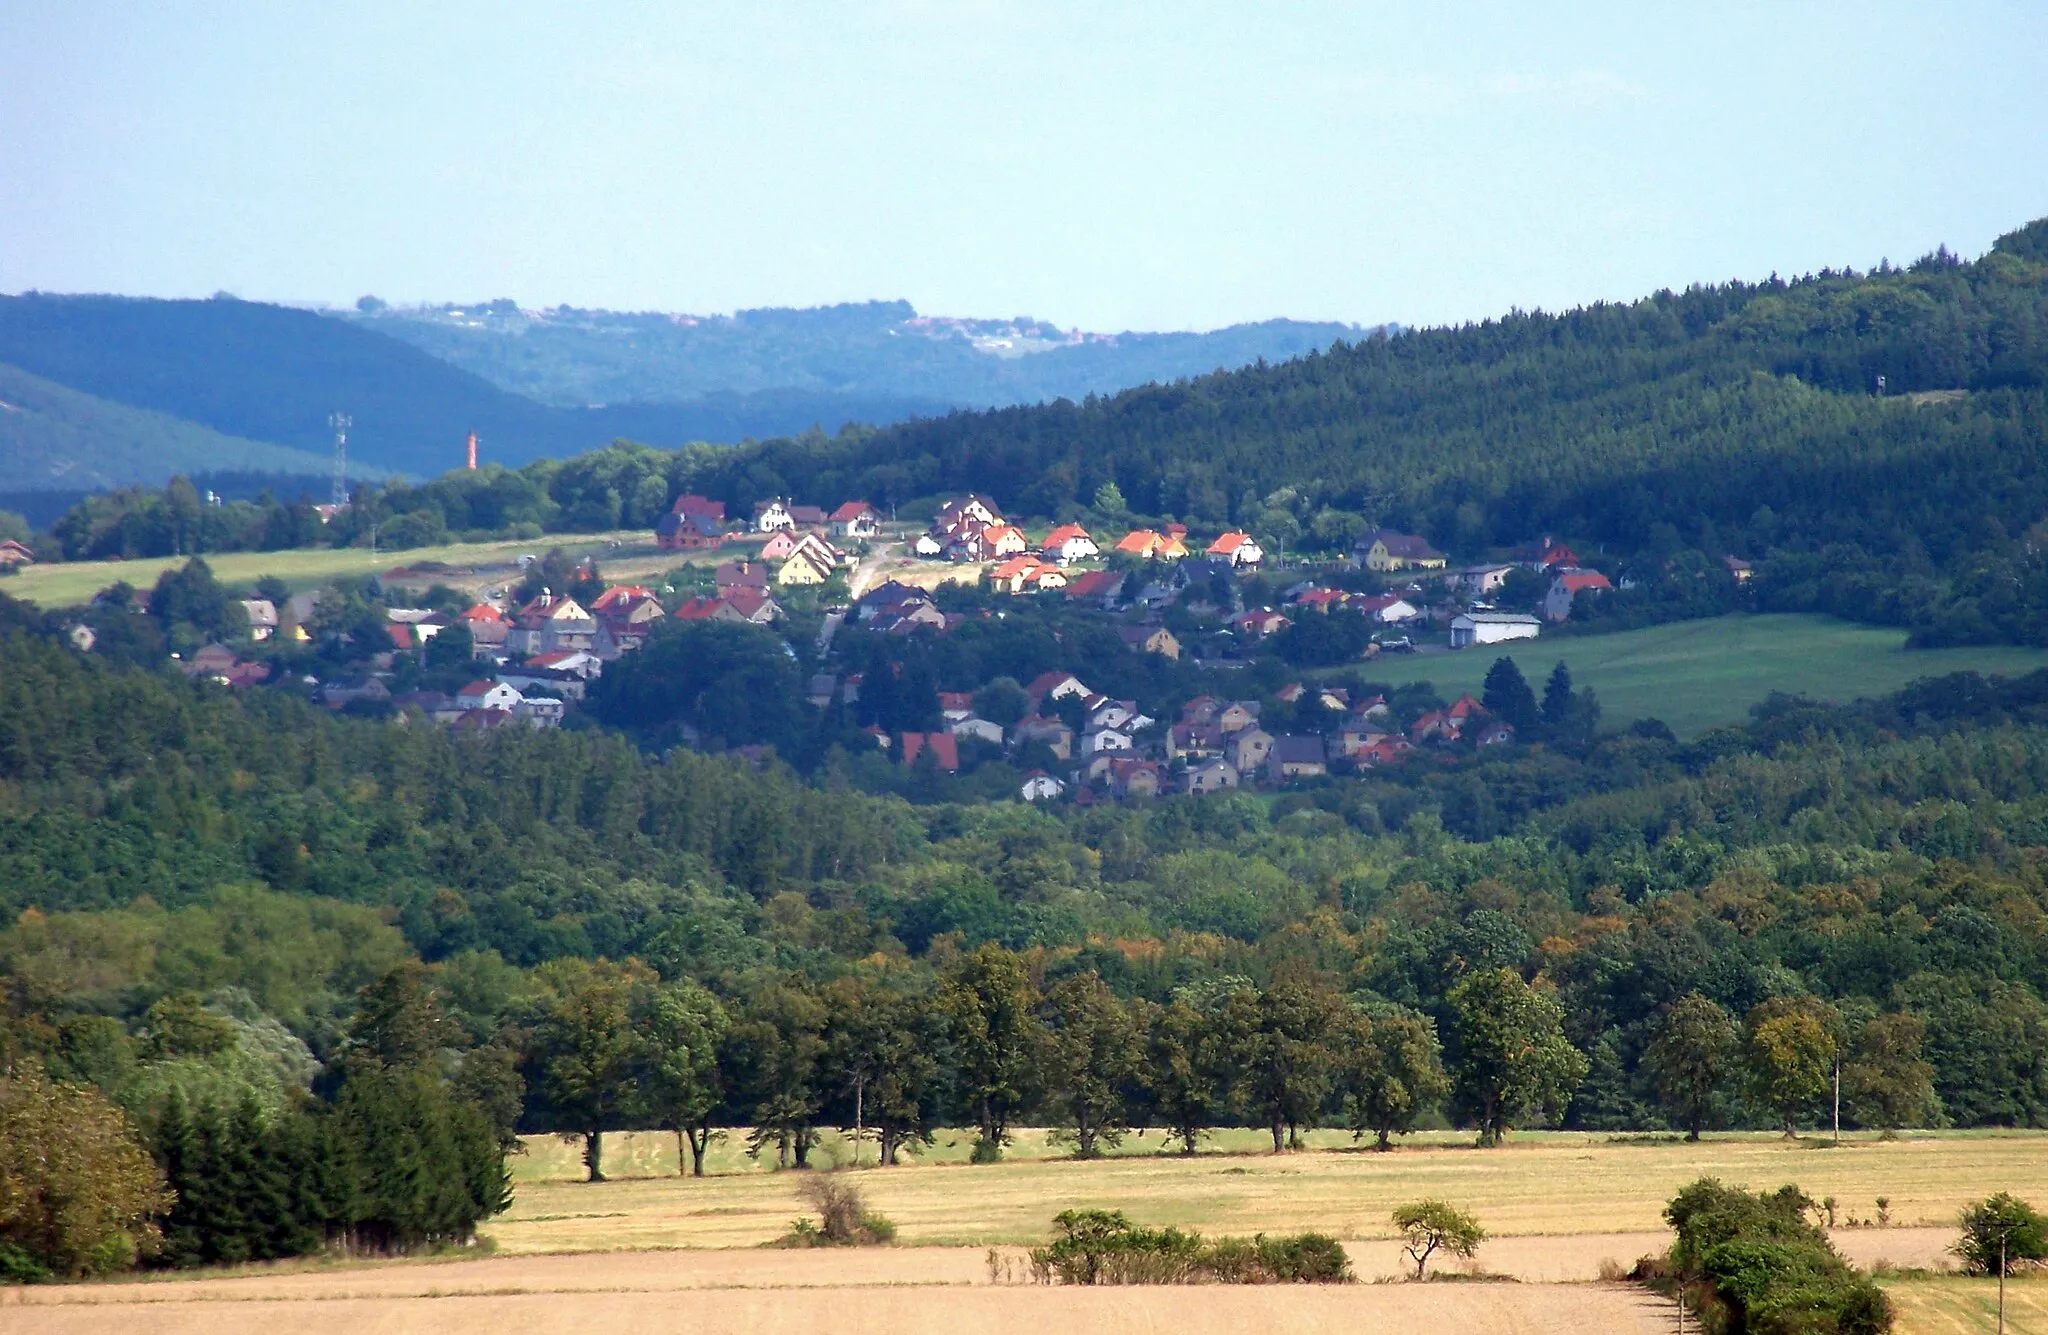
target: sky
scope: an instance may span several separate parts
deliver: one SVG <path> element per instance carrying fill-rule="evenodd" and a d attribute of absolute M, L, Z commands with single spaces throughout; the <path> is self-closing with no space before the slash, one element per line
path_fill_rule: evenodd
<path fill-rule="evenodd" d="M 697 313 L 905 297 L 927 314 L 1040 317 L 1087 330 L 1198 329 L 1272 317 L 1436 324 L 1638 295 L 1690 283 L 1910 259 L 1942 243 L 1970 255 L 2048 207 L 2048 4 L 2015 3 L 1403 4 L 878 0 L 865 4 L 550 2 L 0 0 L 0 288 L 314 302 L 484 300 Z"/>

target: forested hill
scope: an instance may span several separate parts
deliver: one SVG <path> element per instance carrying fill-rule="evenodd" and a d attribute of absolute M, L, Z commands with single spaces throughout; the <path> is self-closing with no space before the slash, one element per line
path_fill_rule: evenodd
<path fill-rule="evenodd" d="M 1760 561 L 1776 606 L 1808 606 L 1943 630 L 1945 638 L 2043 638 L 2039 567 L 2022 535 L 2048 513 L 2048 220 L 2010 234 L 1974 263 L 1940 251 L 1906 267 L 1704 287 L 1560 314 L 1518 313 L 1482 324 L 1377 338 L 1289 361 L 1093 399 L 911 422 L 855 440 L 769 443 L 734 455 L 706 485 L 740 499 L 755 491 L 899 501 L 955 490 L 985 490 L 1019 512 L 1053 514 L 1088 502 L 1111 480 L 1136 512 L 1247 525 L 1290 547 L 1329 509 L 1423 533 L 1454 553 L 1520 542 L 1548 530 L 1615 557 L 1688 547 Z"/>

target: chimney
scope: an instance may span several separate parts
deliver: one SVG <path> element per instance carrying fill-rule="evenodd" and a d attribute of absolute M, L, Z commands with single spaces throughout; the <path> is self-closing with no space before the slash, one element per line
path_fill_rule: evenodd
<path fill-rule="evenodd" d="M 466 449 L 466 466 L 469 471 L 475 471 L 478 466 L 478 436 L 473 430 L 467 434 Z"/>

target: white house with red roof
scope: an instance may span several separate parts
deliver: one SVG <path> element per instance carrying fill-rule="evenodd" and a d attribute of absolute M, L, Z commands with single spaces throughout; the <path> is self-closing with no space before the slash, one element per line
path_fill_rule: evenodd
<path fill-rule="evenodd" d="M 828 517 L 829 528 L 836 536 L 857 540 L 871 538 L 879 533 L 882 516 L 865 501 L 848 501 L 835 508 Z"/>
<path fill-rule="evenodd" d="M 1085 528 L 1077 524 L 1065 524 L 1050 530 L 1040 548 L 1040 555 L 1063 566 L 1098 556 L 1099 548 Z"/>
<path fill-rule="evenodd" d="M 462 710 L 496 709 L 509 713 L 524 700 L 519 691 L 505 682 L 480 680 L 468 683 L 457 693 L 456 702 Z"/>
<path fill-rule="evenodd" d="M 1252 536 L 1242 531 L 1234 530 L 1222 534 L 1209 545 L 1207 552 L 1208 556 L 1225 558 L 1237 566 L 1255 566 L 1263 561 L 1263 550 Z"/>

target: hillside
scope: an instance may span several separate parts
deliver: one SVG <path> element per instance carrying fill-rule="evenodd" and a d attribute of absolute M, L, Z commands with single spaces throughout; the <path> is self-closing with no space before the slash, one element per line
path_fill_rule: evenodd
<path fill-rule="evenodd" d="M 955 490 L 988 491 L 1022 514 L 1071 513 L 1112 481 L 1135 512 L 1246 526 L 1287 550 L 1331 544 L 1373 522 L 1421 532 L 1454 553 L 1483 554 L 1551 531 L 1653 578 L 1684 548 L 1763 560 L 1763 592 L 1785 610 L 1824 610 L 1913 626 L 1949 639 L 2048 637 L 2048 577 L 2021 536 L 2048 513 L 2048 221 L 2009 235 L 1975 263 L 1939 251 L 1910 266 L 1662 292 L 1635 302 L 1379 337 L 1288 362 L 1127 391 L 1108 399 L 952 415 L 842 441 L 771 443 L 725 458 L 701 483 L 738 501 L 751 487 L 899 502 Z"/>
<path fill-rule="evenodd" d="M 720 397 L 692 406 L 623 404 L 603 409 L 549 407 L 509 392 L 391 337 L 304 311 L 236 300 L 168 301 L 33 294 L 0 298 L 0 359 L 48 381 L 121 405 L 187 420 L 220 435 L 328 454 L 328 414 L 341 409 L 352 415 L 351 458 L 381 469 L 432 476 L 460 462 L 465 433 L 479 432 L 489 460 L 511 464 L 577 453 L 625 436 L 674 446 L 699 439 L 734 440 L 752 432 L 797 432 L 818 421 L 833 428 L 848 420 L 899 417 L 936 406 L 914 401 L 787 392 Z M 49 466 L 100 474 L 113 483 L 159 479 L 120 462 L 133 435 L 80 428 Z M 244 457 L 196 449 L 178 467 L 216 470 L 248 467 Z M 310 471 L 295 455 L 290 472 Z M 63 473 L 50 473 L 51 485 L 65 484 Z"/>
<path fill-rule="evenodd" d="M 529 311 L 510 301 L 395 308 L 368 297 L 344 317 L 414 345 L 509 390 L 562 406 L 629 401 L 670 402 L 793 390 L 858 400 L 909 400 L 947 407 L 981 407 L 1074 398 L 1266 360 L 1283 360 L 1363 333 L 1352 325 L 1275 320 L 1203 333 L 1086 334 L 1033 319 L 978 320 L 920 316 L 907 302 L 872 302 L 802 310 L 744 310 L 725 317 L 555 308 Z M 855 415 L 859 421 L 892 421 L 908 413 Z M 753 424 L 744 434 L 765 435 L 777 428 Z"/>
<path fill-rule="evenodd" d="M 69 389 L 12 366 L 0 365 L 0 491 L 87 490 L 136 483 L 161 484 L 174 475 L 224 470 L 317 477 L 330 467 L 326 456 L 226 434 L 159 412 L 135 408 Z M 358 470 L 380 476 L 382 469 Z"/>

